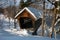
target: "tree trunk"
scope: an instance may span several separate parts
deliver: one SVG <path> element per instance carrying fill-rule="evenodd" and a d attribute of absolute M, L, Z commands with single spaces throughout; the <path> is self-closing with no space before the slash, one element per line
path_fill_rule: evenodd
<path fill-rule="evenodd" d="M 55 7 L 54 11 L 52 23 L 51 28 L 52 26 L 52 33 L 51 38 L 53 38 L 54 37 L 55 39 L 54 31 L 54 27 L 56 18 L 56 9 Z"/>
<path fill-rule="evenodd" d="M 45 17 L 45 0 L 43 0 L 43 11 L 44 9 L 43 13 L 42 17 L 43 15 L 42 22 L 42 36 L 44 36 L 44 29 Z"/>
<path fill-rule="evenodd" d="M 16 29 L 16 20 L 14 18 L 14 29 Z"/>
<path fill-rule="evenodd" d="M 13 15 L 15 18 L 16 10 L 15 4 L 16 6 L 16 0 L 14 0 L 14 13 Z M 14 27 L 16 30 L 16 21 L 14 17 Z"/>
<path fill-rule="evenodd" d="M 9 20 L 9 26 L 8 26 L 10 30 L 10 17 L 8 18 Z"/>

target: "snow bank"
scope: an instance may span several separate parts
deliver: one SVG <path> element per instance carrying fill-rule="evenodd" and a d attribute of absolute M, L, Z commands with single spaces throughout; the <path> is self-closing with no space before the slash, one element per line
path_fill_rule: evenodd
<path fill-rule="evenodd" d="M 21 36 L 30 36 L 30 35 L 26 29 L 22 29 L 19 31 L 16 29 L 6 29 L 4 30 L 13 34 L 15 34 Z"/>

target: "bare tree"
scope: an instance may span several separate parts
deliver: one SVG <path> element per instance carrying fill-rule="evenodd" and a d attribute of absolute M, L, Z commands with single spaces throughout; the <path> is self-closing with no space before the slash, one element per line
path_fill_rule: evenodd
<path fill-rule="evenodd" d="M 45 0 L 43 0 L 43 13 L 42 24 L 42 36 L 44 36 L 44 30 L 45 18 Z"/>
<path fill-rule="evenodd" d="M 16 13 L 16 5 L 15 7 L 16 3 L 16 0 L 14 0 L 14 12 L 13 16 L 15 17 Z M 16 19 L 14 17 L 14 27 L 16 30 Z"/>
<path fill-rule="evenodd" d="M 51 4 L 55 6 L 54 11 L 52 23 L 51 28 L 52 26 L 52 33 L 51 37 L 53 37 L 53 34 L 55 37 L 54 32 L 55 24 L 54 26 L 55 22 L 57 13 L 58 4 L 60 7 L 60 1 L 58 1 L 54 0 L 54 3 L 49 0 L 48 0 Z"/>

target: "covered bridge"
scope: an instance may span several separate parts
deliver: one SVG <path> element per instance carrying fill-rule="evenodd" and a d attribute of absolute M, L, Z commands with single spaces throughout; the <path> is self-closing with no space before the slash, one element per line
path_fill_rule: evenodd
<path fill-rule="evenodd" d="M 34 29 L 39 28 L 42 22 L 42 11 L 40 11 L 34 8 L 30 7 L 26 7 L 24 8 L 15 16 L 16 20 L 17 18 L 21 29 Z"/>

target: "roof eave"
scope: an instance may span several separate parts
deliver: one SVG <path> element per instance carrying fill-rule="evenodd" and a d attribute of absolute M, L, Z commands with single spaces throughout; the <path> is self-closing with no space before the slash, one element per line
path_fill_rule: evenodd
<path fill-rule="evenodd" d="M 35 13 L 33 13 L 26 7 L 22 9 L 15 17 L 16 18 L 25 10 L 26 10 L 32 15 L 34 15 L 32 16 L 36 19 L 34 20 L 37 20 L 36 16 L 33 14 Z"/>

